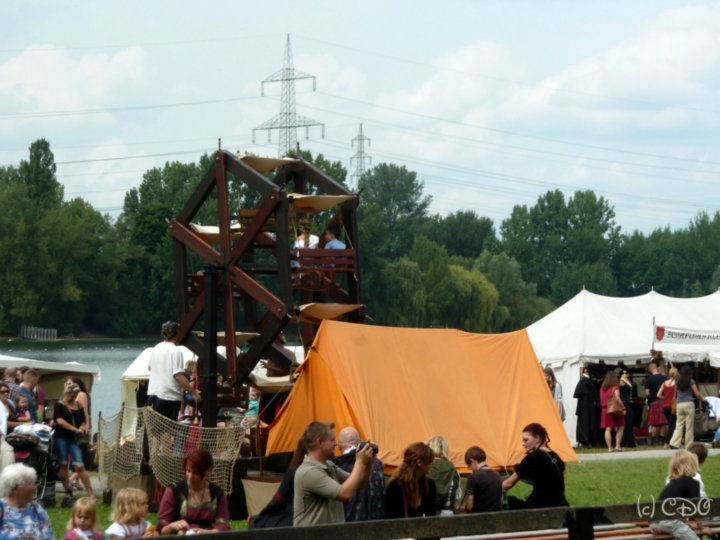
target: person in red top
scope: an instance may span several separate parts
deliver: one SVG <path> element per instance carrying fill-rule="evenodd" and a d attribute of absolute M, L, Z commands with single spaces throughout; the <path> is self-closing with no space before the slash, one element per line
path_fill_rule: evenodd
<path fill-rule="evenodd" d="M 620 401 L 619 382 L 617 374 L 613 371 L 608 371 L 603 382 L 600 392 L 600 398 L 602 407 L 601 422 L 601 429 L 605 429 L 605 439 L 609 452 L 615 451 L 619 452 L 623 451 L 621 446 L 625 423 L 624 416 L 617 417 L 609 414 L 607 410 L 609 397 L 614 394 L 616 399 Z M 612 430 L 616 430 L 615 438 L 616 444 L 614 450 L 612 444 Z"/>
<path fill-rule="evenodd" d="M 669 379 L 663 383 L 657 394 L 657 398 L 662 400 L 663 412 L 668 422 L 668 426 L 664 444 L 665 449 L 669 449 L 669 444 L 672 439 L 676 425 L 677 415 L 673 412 L 672 407 L 675 400 L 676 392 L 676 382 L 679 375 L 677 368 L 671 368 L 669 372 Z"/>

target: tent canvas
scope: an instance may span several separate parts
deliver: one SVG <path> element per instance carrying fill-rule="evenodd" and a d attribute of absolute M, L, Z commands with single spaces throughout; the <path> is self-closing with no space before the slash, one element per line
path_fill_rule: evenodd
<path fill-rule="evenodd" d="M 77 376 L 84 382 L 90 393 L 95 380 L 100 381 L 101 373 L 98 366 L 82 364 L 77 362 L 70 362 L 64 363 L 29 359 L 4 355 L 0 355 L 0 372 L 11 366 L 16 367 L 27 366 L 38 372 L 40 376 L 40 383 L 46 394 L 46 400 L 54 400 L 62 398 L 64 389 L 64 379 L 69 376 Z"/>
<path fill-rule="evenodd" d="M 634 365 L 638 359 L 648 363 L 651 358 L 650 350 L 653 346 L 653 316 L 657 324 L 691 329 L 710 330 L 717 328 L 720 317 L 720 292 L 697 298 L 674 298 L 651 292 L 641 296 L 629 298 L 604 297 L 584 290 L 565 304 L 527 328 L 527 332 L 536 354 L 542 365 L 552 366 L 558 381 L 562 385 L 566 415 L 565 425 L 572 442 L 576 443 L 576 400 L 572 397 L 581 374 L 582 364 L 586 362 L 595 363 L 602 359 L 607 364 L 616 364 L 620 361 Z M 662 351 L 665 359 L 671 361 L 700 361 L 707 357 L 713 366 L 720 367 L 720 347 L 713 345 L 662 344 L 655 341 L 654 347 Z"/>
<path fill-rule="evenodd" d="M 323 321 L 305 362 L 300 369 L 300 377 L 279 416 L 270 427 L 268 453 L 293 451 L 306 425 L 313 420 L 334 421 L 337 431 L 347 426 L 356 427 L 362 438 L 376 441 L 380 448 L 379 458 L 393 468 L 401 463 L 404 449 L 411 443 L 441 435 L 449 441 L 451 461 L 459 468 L 465 469 L 464 454 L 468 447 L 478 445 L 487 452 L 489 465 L 496 467 L 511 466 L 521 461 L 524 455 L 521 439 L 522 428 L 532 422 L 539 422 L 548 429 L 554 450 L 566 461 L 577 460 L 554 404 L 552 397 L 525 331 L 496 335 L 477 335 L 454 330 L 394 328 L 329 321 Z"/>

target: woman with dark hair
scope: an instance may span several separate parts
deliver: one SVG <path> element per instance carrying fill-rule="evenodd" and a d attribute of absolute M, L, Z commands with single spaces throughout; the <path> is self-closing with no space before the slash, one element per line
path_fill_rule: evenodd
<path fill-rule="evenodd" d="M 524 428 L 522 434 L 522 442 L 526 455 L 522 462 L 515 465 L 513 474 L 503 482 L 503 490 L 507 491 L 511 489 L 521 480 L 532 485 L 534 489 L 525 501 L 513 496 L 508 497 L 508 503 L 511 509 L 543 508 L 569 506 L 564 493 L 565 488 L 564 479 L 565 464 L 559 456 L 549 448 L 550 439 L 546 429 L 538 423 L 532 423 Z"/>
<path fill-rule="evenodd" d="M 295 473 L 307 454 L 307 448 L 303 437 L 301 436 L 298 440 L 295 451 L 292 457 L 289 467 L 286 472 L 278 489 L 273 498 L 257 516 L 253 516 L 250 521 L 249 529 L 255 529 L 279 527 L 289 527 L 293 526 L 294 496 Z"/>
<path fill-rule="evenodd" d="M 386 492 L 385 519 L 395 519 L 413 517 L 436 516 L 435 502 L 436 498 L 436 487 L 434 481 L 427 477 L 435 462 L 435 454 L 429 446 L 420 442 L 408 446 L 404 453 L 403 462 L 395 471 L 390 479 Z"/>
<path fill-rule="evenodd" d="M 670 443 L 670 448 L 675 449 L 680 447 L 684 428 L 685 434 L 685 444 L 686 448 L 694 441 L 694 426 L 695 398 L 702 402 L 707 400 L 699 392 L 696 384 L 692 376 L 692 369 L 689 365 L 685 365 L 681 368 L 679 377 L 676 383 L 676 413 L 677 419 L 674 433 Z"/>
<path fill-rule="evenodd" d="M 546 366 L 542 369 L 547 383 L 553 396 L 554 401 L 559 414 L 562 421 L 564 421 L 566 417 L 563 402 L 563 396 L 562 387 L 556 378 L 553 370 L 550 366 Z"/>
<path fill-rule="evenodd" d="M 183 466 L 186 478 L 166 489 L 160 503 L 157 529 L 162 536 L 188 532 L 203 533 L 231 531 L 227 498 L 221 487 L 209 480 L 213 471 L 214 463 L 212 456 L 207 450 L 198 449 L 185 458 Z"/>
<path fill-rule="evenodd" d="M 615 371 L 608 371 L 603 382 L 600 392 L 600 397 L 602 409 L 601 420 L 601 429 L 605 430 L 605 441 L 608 448 L 608 452 L 622 452 L 622 444 L 625 421 L 625 416 L 614 416 L 608 413 L 608 402 L 613 395 L 618 402 L 622 402 L 619 387 L 619 380 Z M 615 447 L 613 450 L 612 441 L 612 431 L 616 429 L 615 440 Z"/>

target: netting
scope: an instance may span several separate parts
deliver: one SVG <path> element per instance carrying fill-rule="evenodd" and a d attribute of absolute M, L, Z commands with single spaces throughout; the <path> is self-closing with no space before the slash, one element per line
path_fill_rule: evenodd
<path fill-rule="evenodd" d="M 144 429 L 144 415 L 142 409 L 128 408 L 123 406 L 118 414 L 110 418 L 100 417 L 98 424 L 98 443 L 97 447 L 98 471 L 100 482 L 104 489 L 109 489 L 112 477 L 128 480 L 139 474 L 142 461 L 142 444 Z"/>
<path fill-rule="evenodd" d="M 232 479 L 235 462 L 238 457 L 245 438 L 246 428 L 241 425 L 229 425 L 224 428 L 203 428 L 179 423 L 164 417 L 152 409 L 146 407 L 144 414 L 150 454 L 150 465 L 158 481 L 165 487 L 181 480 L 185 477 L 183 466 L 184 458 L 197 449 L 206 449 L 213 455 L 214 467 L 210 480 L 221 486 L 226 493 L 232 493 Z"/>
<path fill-rule="evenodd" d="M 213 455 L 214 469 L 210 479 L 222 487 L 227 494 L 232 493 L 232 479 L 235 462 L 239 455 L 251 422 L 228 422 L 228 428 L 204 428 L 179 423 L 166 418 L 150 408 L 139 409 L 123 407 L 118 415 L 108 418 L 100 417 L 98 425 L 98 468 L 100 481 L 104 489 L 111 487 L 111 479 L 116 478 L 127 480 L 139 474 L 143 458 L 143 436 L 148 436 L 149 462 L 155 476 L 164 488 L 185 478 L 182 461 L 196 449 L 206 449 Z"/>

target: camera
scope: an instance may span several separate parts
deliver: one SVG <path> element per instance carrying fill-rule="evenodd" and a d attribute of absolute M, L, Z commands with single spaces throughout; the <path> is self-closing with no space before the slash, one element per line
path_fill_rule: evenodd
<path fill-rule="evenodd" d="M 362 450 L 365 446 L 365 445 L 369 445 L 371 448 L 374 454 L 376 454 L 380 451 L 377 445 L 373 443 L 370 443 L 365 441 L 361 441 L 358 445 L 357 450 L 358 451 Z"/>

